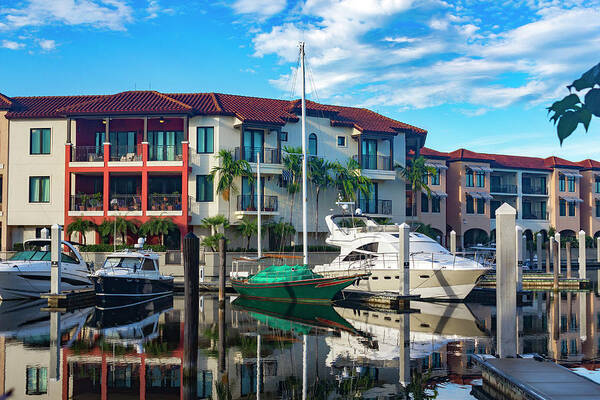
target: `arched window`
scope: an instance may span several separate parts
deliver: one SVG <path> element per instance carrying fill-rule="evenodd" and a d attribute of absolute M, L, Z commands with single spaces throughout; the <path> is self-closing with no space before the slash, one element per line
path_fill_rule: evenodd
<path fill-rule="evenodd" d="M 311 155 L 317 155 L 317 136 L 315 133 L 311 133 L 309 136 L 308 145 L 308 153 Z"/>

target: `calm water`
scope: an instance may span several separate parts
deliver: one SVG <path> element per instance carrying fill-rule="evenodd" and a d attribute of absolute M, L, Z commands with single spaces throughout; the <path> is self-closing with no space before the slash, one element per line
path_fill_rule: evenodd
<path fill-rule="evenodd" d="M 470 358 L 473 353 L 494 353 L 495 306 L 474 303 L 412 303 L 413 313 L 405 314 L 340 306 L 313 306 L 251 301 L 229 300 L 222 314 L 213 296 L 200 298 L 198 377 L 197 398 L 227 398 L 226 391 L 234 398 L 256 398 L 258 344 L 260 340 L 261 398 L 302 398 L 303 353 L 306 349 L 307 398 L 398 398 L 399 382 L 412 375 L 410 390 L 439 399 L 471 399 L 471 385 L 481 383 L 480 371 Z M 0 391 L 14 389 L 13 398 L 58 399 L 173 399 L 182 397 L 180 373 L 183 352 L 184 308 L 183 297 L 175 297 L 112 312 L 88 308 L 60 315 L 60 351 L 50 345 L 51 320 L 48 313 L 40 311 L 43 302 L 5 302 L 0 304 Z M 530 304 L 519 307 L 519 352 L 542 354 L 596 380 L 600 380 L 600 297 L 594 293 L 564 293 L 557 297 L 550 293 L 536 292 Z M 409 354 L 402 351 L 404 340 L 409 342 Z M 219 327 L 225 338 L 219 339 Z M 56 372 L 59 380 L 50 379 Z"/>

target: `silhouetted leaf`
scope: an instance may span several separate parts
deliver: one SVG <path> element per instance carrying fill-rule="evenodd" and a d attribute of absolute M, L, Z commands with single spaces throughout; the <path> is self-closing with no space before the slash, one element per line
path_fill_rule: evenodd
<path fill-rule="evenodd" d="M 580 122 L 584 125 L 586 132 L 588 131 L 589 125 L 591 121 L 592 114 L 591 113 L 588 109 L 584 108 L 582 108 L 578 113 L 579 118 Z"/>
<path fill-rule="evenodd" d="M 596 84 L 600 84 L 600 63 L 599 63 L 583 74 L 579 79 L 575 80 L 572 84 L 566 87 L 570 90 L 573 88 L 578 91 L 588 88 L 592 88 Z"/>
<path fill-rule="evenodd" d="M 586 94 L 585 99 L 585 104 L 587 109 L 595 116 L 600 117 L 600 89 L 592 89 Z"/>
<path fill-rule="evenodd" d="M 548 112 L 554 111 L 559 114 L 563 114 L 565 111 L 570 109 L 581 102 L 577 94 L 570 94 L 561 100 L 555 102 L 552 106 L 548 108 Z"/>
<path fill-rule="evenodd" d="M 561 117 L 558 123 L 557 130 L 557 134 L 560 141 L 561 145 L 565 138 L 571 135 L 573 131 L 577 128 L 578 123 L 580 122 L 579 117 L 577 112 L 571 111 L 566 111 Z"/>

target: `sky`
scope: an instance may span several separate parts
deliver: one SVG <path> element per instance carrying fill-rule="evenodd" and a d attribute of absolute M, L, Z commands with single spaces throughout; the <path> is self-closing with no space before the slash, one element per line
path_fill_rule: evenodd
<path fill-rule="evenodd" d="M 387 116 L 425 129 L 429 131 L 426 145 L 442 152 L 464 147 L 474 151 L 547 157 L 555 155 L 576 161 L 587 158 L 600 159 L 600 118 L 593 119 L 587 134 L 581 126 L 561 147 L 544 108 L 568 94 L 567 85 L 600 60 L 600 0 L 491 0 L 422 1 L 400 0 L 221 0 L 211 1 L 123 0 L 0 0 L 0 92 L 8 96 L 103 94 L 150 89 L 165 92 L 217 92 L 296 100 L 300 95 L 298 68 L 298 41 L 306 42 L 308 98 L 325 103 L 369 108 Z"/>

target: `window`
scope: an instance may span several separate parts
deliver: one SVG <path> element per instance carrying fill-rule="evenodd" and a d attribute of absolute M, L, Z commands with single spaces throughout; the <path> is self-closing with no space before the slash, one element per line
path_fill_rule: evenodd
<path fill-rule="evenodd" d="M 467 195 L 466 198 L 466 210 L 467 214 L 473 214 L 474 212 L 474 198 L 469 195 Z"/>
<path fill-rule="evenodd" d="M 346 147 L 346 137 L 344 136 L 337 136 L 337 146 L 340 147 Z"/>
<path fill-rule="evenodd" d="M 484 214 L 485 212 L 485 199 L 481 198 L 480 198 L 478 199 L 477 200 L 477 214 Z"/>
<path fill-rule="evenodd" d="M 595 203 L 595 214 L 596 218 L 600 218 L 600 200 L 596 200 Z"/>
<path fill-rule="evenodd" d="M 311 155 L 317 155 L 317 136 L 315 133 L 311 133 L 309 136 L 308 143 L 308 153 Z"/>
<path fill-rule="evenodd" d="M 102 155 L 103 153 L 103 145 L 105 141 L 105 132 L 96 132 L 95 135 L 95 154 L 98 155 Z"/>
<path fill-rule="evenodd" d="M 214 153 L 214 127 L 197 127 L 197 153 Z"/>
<path fill-rule="evenodd" d="M 183 131 L 148 131 L 149 154 L 148 156 L 150 161 L 169 161 L 182 160 L 182 151 Z"/>
<path fill-rule="evenodd" d="M 280 141 L 285 142 L 289 141 L 288 140 L 288 132 L 280 132 Z"/>
<path fill-rule="evenodd" d="M 429 175 L 428 173 L 424 173 L 422 177 L 422 182 L 424 185 L 428 185 L 428 179 Z"/>
<path fill-rule="evenodd" d="M 595 179 L 595 193 L 600 193 L 600 176 L 596 176 Z"/>
<path fill-rule="evenodd" d="M 565 190 L 565 176 L 563 175 L 559 175 L 559 191 L 564 192 Z"/>
<path fill-rule="evenodd" d="M 47 367 L 26 367 L 26 395 L 39 395 L 47 393 L 47 384 L 48 380 L 47 373 Z"/>
<path fill-rule="evenodd" d="M 422 193 L 421 196 L 421 212 L 425 213 L 429 212 L 429 199 L 427 195 L 428 194 Z"/>
<path fill-rule="evenodd" d="M 468 169 L 467 168 L 466 175 L 466 186 L 469 187 L 474 187 L 474 174 L 472 170 Z"/>
<path fill-rule="evenodd" d="M 212 398 L 212 371 L 208 370 L 199 370 L 197 380 L 197 395 L 198 399 L 203 399 Z"/>
<path fill-rule="evenodd" d="M 244 131 L 242 140 L 243 144 L 243 159 L 250 162 L 257 162 L 256 153 L 263 154 L 264 144 L 264 130 L 257 129 L 253 130 L 248 129 Z"/>
<path fill-rule="evenodd" d="M 51 148 L 51 130 L 48 128 L 41 129 L 31 129 L 30 134 L 30 154 L 34 155 L 37 154 L 50 154 Z"/>
<path fill-rule="evenodd" d="M 213 202 L 213 181 L 212 176 L 208 175 L 197 175 L 197 185 L 196 202 Z"/>
<path fill-rule="evenodd" d="M 50 190 L 49 192 L 50 177 L 29 177 L 29 203 L 49 203 L 50 199 Z"/>
<path fill-rule="evenodd" d="M 440 197 L 432 197 L 431 202 L 431 212 L 434 213 L 440 213 L 440 204 L 441 202 Z"/>
<path fill-rule="evenodd" d="M 431 174 L 431 185 L 440 185 L 440 171 L 439 169 L 435 169 L 435 173 Z"/>
<path fill-rule="evenodd" d="M 485 187 L 485 172 L 478 172 L 477 171 L 476 176 L 477 187 Z"/>
<path fill-rule="evenodd" d="M 570 176 L 569 178 L 568 176 L 568 191 L 571 192 L 575 192 L 575 177 Z"/>
<path fill-rule="evenodd" d="M 110 150 L 111 158 L 116 158 L 124 156 L 132 153 L 137 154 L 137 135 L 135 131 L 124 131 L 120 132 L 109 132 L 109 140 L 111 144 Z"/>
<path fill-rule="evenodd" d="M 559 202 L 559 215 L 562 216 L 566 216 L 566 202 L 564 199 L 560 199 Z"/>
<path fill-rule="evenodd" d="M 573 202 L 569 202 L 568 211 L 569 209 L 569 216 L 571 217 L 575 216 L 575 212 L 576 204 Z"/>

